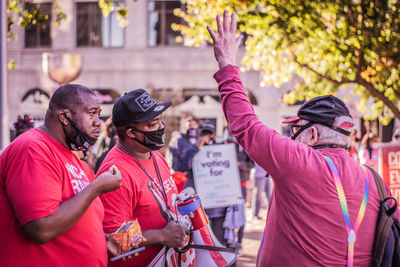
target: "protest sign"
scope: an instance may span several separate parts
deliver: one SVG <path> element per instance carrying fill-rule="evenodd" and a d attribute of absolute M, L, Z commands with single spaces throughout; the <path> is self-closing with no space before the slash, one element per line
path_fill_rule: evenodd
<path fill-rule="evenodd" d="M 241 196 L 240 180 L 236 155 L 235 144 L 225 144 L 223 145 L 213 145 L 201 147 L 199 152 L 194 156 L 192 164 L 195 184 L 197 193 L 200 197 L 204 208 L 226 207 L 231 205 L 238 204 L 242 202 Z"/>
<path fill-rule="evenodd" d="M 393 196 L 397 201 L 398 205 L 400 198 L 400 144 L 379 144 L 379 172 L 382 178 L 386 183 L 389 187 L 391 191 Z"/>

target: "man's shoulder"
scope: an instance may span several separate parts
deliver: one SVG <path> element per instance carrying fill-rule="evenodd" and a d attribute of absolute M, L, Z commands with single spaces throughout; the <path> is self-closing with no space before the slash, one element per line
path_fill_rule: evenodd
<path fill-rule="evenodd" d="M 67 153 L 71 153 L 68 149 L 63 147 L 49 136 L 37 129 L 33 129 L 25 133 L 14 140 L 6 149 L 3 154 L 4 157 L 14 157 L 18 155 L 19 159 L 29 158 L 34 159 L 48 159 L 60 154 Z"/>

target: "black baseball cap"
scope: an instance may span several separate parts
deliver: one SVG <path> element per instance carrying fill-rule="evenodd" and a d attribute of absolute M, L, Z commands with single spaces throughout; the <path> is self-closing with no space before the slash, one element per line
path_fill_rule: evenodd
<path fill-rule="evenodd" d="M 216 130 L 215 125 L 211 122 L 207 121 L 203 123 L 202 123 L 199 128 L 199 132 L 201 133 L 205 132 L 209 132 L 213 134 L 215 134 Z"/>
<path fill-rule="evenodd" d="M 124 126 L 134 122 L 141 122 L 150 120 L 156 117 L 165 111 L 171 104 L 171 102 L 168 102 L 157 104 L 147 91 L 143 89 L 137 89 L 126 93 L 115 101 L 112 112 L 112 120 L 113 124 L 117 127 Z"/>
<path fill-rule="evenodd" d="M 344 122 L 337 126 L 336 119 L 337 117 L 346 116 L 352 118 L 348 108 L 343 101 L 336 97 L 332 95 L 324 95 L 312 99 L 303 104 L 298 111 L 297 116 L 285 120 L 281 123 L 294 123 L 302 119 L 307 120 L 311 122 L 318 123 L 322 124 L 331 128 L 336 127 L 349 129 L 353 127 L 354 123 Z"/>

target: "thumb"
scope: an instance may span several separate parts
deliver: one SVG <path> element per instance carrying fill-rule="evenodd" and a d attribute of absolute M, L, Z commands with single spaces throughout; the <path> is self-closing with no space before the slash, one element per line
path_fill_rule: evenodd
<path fill-rule="evenodd" d="M 110 167 L 109 172 L 110 174 L 115 175 L 120 171 L 118 169 L 114 164 Z"/>
<path fill-rule="evenodd" d="M 237 35 L 235 42 L 236 42 L 236 46 L 239 47 L 242 41 L 242 40 L 244 37 L 241 33 L 238 37 Z"/>

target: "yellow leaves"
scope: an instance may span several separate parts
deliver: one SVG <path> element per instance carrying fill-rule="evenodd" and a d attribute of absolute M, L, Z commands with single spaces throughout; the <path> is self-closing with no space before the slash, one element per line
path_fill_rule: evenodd
<path fill-rule="evenodd" d="M 103 0 L 99 0 L 98 3 L 99 6 L 102 12 L 102 14 L 105 18 L 106 17 L 110 14 L 112 5 L 112 2 L 110 1 Z"/>
<path fill-rule="evenodd" d="M 9 60 L 7 64 L 9 70 L 13 70 L 15 67 L 15 62 L 12 58 L 12 60 Z"/>
<path fill-rule="evenodd" d="M 18 4 L 17 1 L 8 1 L 8 9 L 11 9 L 16 8 Z"/>
<path fill-rule="evenodd" d="M 121 19 L 125 18 L 128 14 L 128 8 L 124 6 L 120 5 L 119 7 L 118 5 L 117 12 L 118 18 Z"/>
<path fill-rule="evenodd" d="M 248 70 L 253 69 L 260 72 L 262 85 L 272 84 L 278 86 L 291 78 L 294 73 L 302 77 L 305 85 L 284 96 L 285 102 L 292 102 L 298 98 L 311 97 L 322 93 L 335 92 L 336 84 L 328 81 L 326 77 L 339 81 L 349 80 L 356 82 L 358 58 L 357 51 L 362 51 L 363 61 L 361 77 L 372 84 L 375 89 L 383 93 L 388 87 L 393 88 L 383 94 L 394 103 L 399 99 L 391 90 L 400 90 L 400 84 L 398 60 L 393 56 L 400 50 L 395 44 L 400 43 L 400 32 L 389 25 L 398 25 L 400 21 L 400 11 L 394 13 L 392 4 L 384 11 L 376 10 L 377 16 L 369 17 L 367 13 L 374 9 L 376 1 L 363 2 L 366 11 L 361 10 L 361 0 L 352 0 L 350 6 L 345 4 L 341 1 L 314 1 L 310 0 L 299 3 L 295 0 L 246 1 L 242 0 L 217 0 L 213 1 L 197 0 L 183 0 L 187 3 L 186 10 L 174 10 L 174 14 L 184 19 L 187 23 L 172 28 L 183 32 L 185 45 L 196 46 L 209 39 L 204 25 L 209 24 L 215 29 L 215 15 L 220 13 L 226 8 L 236 11 L 238 15 L 239 29 L 249 36 L 246 42 L 246 48 L 242 63 L 241 70 Z M 369 115 L 377 117 L 383 112 L 383 106 L 374 104 L 378 99 L 371 99 L 367 106 L 374 111 Z M 359 84 L 355 90 L 362 98 L 368 98 L 371 94 Z M 389 13 L 393 15 L 388 19 L 388 23 L 381 23 L 383 16 Z M 292 54 L 296 56 L 297 60 L 308 67 L 301 68 L 293 59 Z M 370 29 L 377 27 L 378 36 L 374 36 Z M 350 23 L 349 13 L 353 13 L 354 22 Z M 365 16 L 363 21 L 361 15 L 362 11 Z M 393 41 L 392 46 L 386 45 Z"/>

